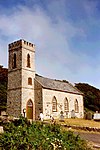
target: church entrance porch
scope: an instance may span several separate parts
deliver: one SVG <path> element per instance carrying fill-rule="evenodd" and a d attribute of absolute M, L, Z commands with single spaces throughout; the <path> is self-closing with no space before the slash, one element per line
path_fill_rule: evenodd
<path fill-rule="evenodd" d="M 28 100 L 26 108 L 26 115 L 27 119 L 33 119 L 33 104 L 32 100 Z"/>

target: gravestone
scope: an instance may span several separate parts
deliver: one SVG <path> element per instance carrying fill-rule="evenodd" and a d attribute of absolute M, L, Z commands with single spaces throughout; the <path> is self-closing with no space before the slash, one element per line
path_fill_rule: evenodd
<path fill-rule="evenodd" d="M 3 126 L 0 126 L 0 134 L 3 133 L 4 133 Z"/>
<path fill-rule="evenodd" d="M 87 112 L 87 117 L 85 117 L 89 120 L 92 120 L 92 113 L 91 112 Z"/>
<path fill-rule="evenodd" d="M 60 115 L 59 121 L 64 122 L 64 118 L 63 111 L 62 112 L 61 110 Z"/>
<path fill-rule="evenodd" d="M 71 118 L 75 118 L 75 111 L 73 109 L 71 112 Z"/>

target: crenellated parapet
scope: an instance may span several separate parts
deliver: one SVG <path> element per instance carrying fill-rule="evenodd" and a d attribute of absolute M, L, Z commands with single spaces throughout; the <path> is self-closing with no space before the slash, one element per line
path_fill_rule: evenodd
<path fill-rule="evenodd" d="M 33 44 L 22 39 L 17 41 L 16 41 L 10 44 L 9 45 L 9 50 L 17 49 L 18 48 L 22 47 L 27 48 L 31 50 L 33 50 L 35 48 L 35 44 Z"/>

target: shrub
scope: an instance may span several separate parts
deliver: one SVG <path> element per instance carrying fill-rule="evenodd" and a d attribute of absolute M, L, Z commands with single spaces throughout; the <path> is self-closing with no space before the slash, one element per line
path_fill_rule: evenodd
<path fill-rule="evenodd" d="M 18 121 L 11 123 L 9 123 L 8 128 L 6 127 L 4 128 L 5 132 L 1 135 L 0 136 L 0 145 L 6 150 L 54 150 L 52 149 L 59 150 L 80 150 L 78 149 L 84 150 L 88 150 L 87 146 L 85 142 L 86 141 L 81 140 L 79 136 L 74 135 L 73 132 L 71 132 L 63 131 L 59 125 L 51 124 L 44 124 L 40 122 L 34 122 L 31 124 L 28 123 L 28 121 L 24 121 L 27 119 L 20 118 Z"/>

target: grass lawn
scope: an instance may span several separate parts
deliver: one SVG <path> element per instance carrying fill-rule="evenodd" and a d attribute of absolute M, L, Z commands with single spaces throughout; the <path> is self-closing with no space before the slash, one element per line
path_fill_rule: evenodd
<path fill-rule="evenodd" d="M 96 127 L 100 128 L 100 122 L 97 122 L 93 120 L 77 119 L 78 118 L 73 119 L 69 118 L 70 119 L 64 119 L 64 122 L 59 122 L 61 121 L 56 120 L 57 123 L 62 124 L 73 125 L 80 126 L 84 127 L 82 126 L 87 127 Z"/>

